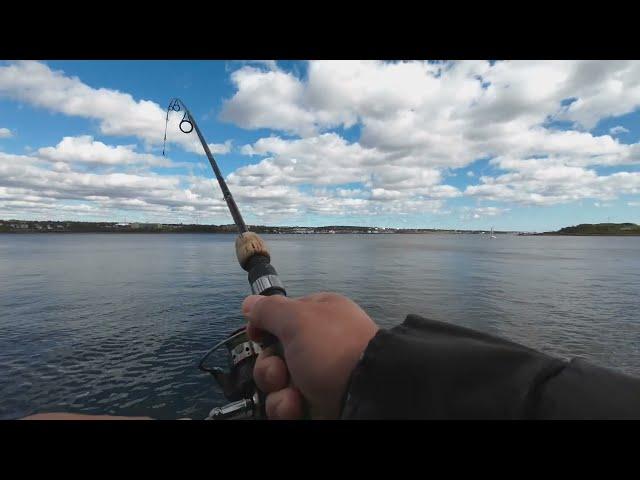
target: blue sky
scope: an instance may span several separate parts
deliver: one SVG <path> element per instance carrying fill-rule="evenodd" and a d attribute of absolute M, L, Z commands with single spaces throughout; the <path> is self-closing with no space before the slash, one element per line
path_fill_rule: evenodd
<path fill-rule="evenodd" d="M 182 135 L 177 129 L 177 116 L 171 116 L 167 157 L 161 157 L 165 110 L 170 97 L 179 96 L 189 107 L 205 135 L 248 223 L 279 225 L 358 225 L 542 231 L 579 223 L 640 221 L 640 62 L 532 62 L 470 62 L 92 61 L 0 62 L 0 218 L 216 223 L 232 222 L 195 135 Z"/>

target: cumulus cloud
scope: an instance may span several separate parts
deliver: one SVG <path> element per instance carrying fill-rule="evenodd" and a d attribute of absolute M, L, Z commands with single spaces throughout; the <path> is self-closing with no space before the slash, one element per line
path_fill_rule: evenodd
<path fill-rule="evenodd" d="M 286 131 L 312 133 L 314 129 L 313 122 L 313 113 L 303 108 L 301 97 L 304 91 L 302 86 L 298 80 L 290 74 L 280 71 L 265 71 L 248 65 L 232 73 L 231 80 L 238 90 L 232 101 L 225 103 L 221 115 L 221 119 L 233 122 L 245 128 L 272 128 Z"/>
<path fill-rule="evenodd" d="M 67 76 L 64 72 L 51 70 L 46 64 L 34 61 L 20 61 L 0 67 L 0 95 L 26 102 L 32 105 L 68 115 L 98 120 L 100 132 L 105 135 L 124 136 L 134 136 L 143 141 L 148 145 L 162 145 L 165 129 L 166 110 L 154 102 L 147 100 L 136 100 L 129 94 L 106 88 L 94 88 L 82 82 L 79 78 Z M 179 131 L 178 124 L 182 117 L 182 112 L 171 112 L 167 138 L 168 142 L 175 143 L 192 153 L 203 154 L 202 149 L 195 133 L 186 135 Z M 216 149 L 222 149 L 217 153 L 226 153 L 229 149 L 223 144 L 214 144 Z"/>
<path fill-rule="evenodd" d="M 203 178 L 156 174 L 149 172 L 142 174 L 102 172 L 98 173 L 75 170 L 67 163 L 62 163 L 66 168 L 55 168 L 59 165 L 35 156 L 13 155 L 0 152 L 0 215 L 9 216 L 16 212 L 49 212 L 60 209 L 60 213 L 67 211 L 80 211 L 107 214 L 122 209 L 165 216 L 178 212 L 199 211 L 204 214 L 223 218 L 227 216 L 227 207 L 216 184 Z"/>
<path fill-rule="evenodd" d="M 0 138 L 11 138 L 13 135 L 10 129 L 3 127 L 1 128 L 0 129 Z"/>
<path fill-rule="evenodd" d="M 221 144 L 214 144 L 212 143 L 208 144 L 208 146 L 212 154 L 225 154 L 230 152 L 232 148 L 232 140 L 228 140 Z M 199 144 L 200 148 L 203 148 L 200 146 Z"/>
<path fill-rule="evenodd" d="M 243 154 L 266 156 L 258 163 L 235 171 L 232 181 L 245 185 L 256 183 L 329 185 L 344 182 L 359 182 L 369 189 L 370 198 L 383 202 L 409 200 L 424 195 L 432 199 L 458 196 L 458 189 L 444 184 L 443 172 L 467 166 L 481 158 L 494 158 L 493 165 L 511 173 L 494 177 L 482 176 L 480 185 L 466 188 L 464 194 L 496 200 L 506 199 L 516 203 L 554 204 L 589 197 L 610 197 L 619 182 L 624 191 L 633 191 L 634 175 L 618 174 L 600 178 L 592 167 L 633 165 L 640 163 L 640 146 L 621 144 L 610 135 L 596 135 L 589 131 L 602 118 L 626 114 L 640 107 L 640 62 L 625 61 L 603 62 L 592 61 L 440 62 L 310 61 L 304 77 L 285 71 L 270 72 L 245 65 L 231 76 L 237 92 L 224 103 L 222 118 L 248 129 L 269 128 L 300 136 L 296 140 L 270 136 L 240 149 Z M 337 127 L 348 128 L 360 125 L 360 138 L 350 143 L 331 130 Z M 553 123 L 560 120 L 572 123 L 574 129 L 558 130 Z"/>
<path fill-rule="evenodd" d="M 610 134 L 614 135 L 618 135 L 624 133 L 629 133 L 629 130 L 622 126 L 615 126 L 609 130 Z"/>
<path fill-rule="evenodd" d="M 219 118 L 247 129 L 271 129 L 273 133 L 238 148 L 252 163 L 229 173 L 228 181 L 242 208 L 259 217 L 319 215 L 367 215 L 442 212 L 450 198 L 465 196 L 489 202 L 550 205 L 589 198 L 602 201 L 639 193 L 640 144 L 621 144 L 615 136 L 627 130 L 620 124 L 604 136 L 592 131 L 601 119 L 623 115 L 640 108 L 640 62 L 626 61 L 468 61 L 456 62 L 310 61 L 303 75 L 283 70 L 274 62 L 246 62 L 230 75 L 235 92 L 225 101 Z M 210 180 L 146 173 L 126 173 L 153 182 L 168 178 L 171 184 L 158 186 L 158 194 L 138 196 L 134 177 L 103 177 L 89 177 L 78 167 L 119 165 L 162 166 L 157 156 L 139 153 L 130 145 L 112 146 L 84 137 L 65 137 L 58 145 L 41 149 L 18 162 L 21 167 L 38 169 L 24 173 L 50 180 L 50 195 L 70 195 L 66 185 L 89 207 L 155 209 L 186 212 L 225 207 L 214 202 Z M 123 92 L 90 86 L 38 62 L 19 62 L 0 67 L 0 94 L 50 110 L 96 120 L 102 135 L 135 136 L 148 145 L 160 145 L 164 132 L 164 109 L 152 101 L 138 100 Z M 465 168 L 479 160 L 490 160 L 487 168 L 474 168 L 477 184 L 459 188 L 446 183 L 458 168 Z M 168 140 L 193 153 L 203 153 L 194 135 L 182 135 L 175 126 L 182 116 L 172 113 Z M 3 188 L 22 188 L 34 202 L 46 185 L 21 185 L 16 173 L 1 180 Z M 507 207 L 493 205 L 468 210 L 468 216 L 499 216 Z M 209 145 L 214 154 L 231 152 L 231 141 Z M 631 170 L 602 175 L 597 172 L 603 166 Z M 92 196 L 83 184 L 98 189 Z"/>
<path fill-rule="evenodd" d="M 509 208 L 498 207 L 492 206 L 486 207 L 462 207 L 459 209 L 460 217 L 464 220 L 475 220 L 487 217 L 492 217 L 499 216 L 506 212 L 510 210 Z"/>
<path fill-rule="evenodd" d="M 268 69 L 273 71 L 278 70 L 277 60 L 251 60 L 246 62 L 251 63 L 257 64 L 263 66 Z"/>
<path fill-rule="evenodd" d="M 505 201 L 524 204 L 537 205 L 547 205 L 570 202 L 587 198 L 610 200 L 625 194 L 640 194 L 640 172 L 621 172 L 605 176 L 598 176 L 594 170 L 590 170 L 580 167 L 552 166 L 545 168 L 532 167 L 524 168 L 496 177 L 481 177 L 481 184 L 468 186 L 465 191 L 466 195 L 497 201 Z"/>
<path fill-rule="evenodd" d="M 166 167 L 171 166 L 172 162 L 165 158 L 149 154 L 143 154 L 135 152 L 135 146 L 111 146 L 95 140 L 90 136 L 80 136 L 78 137 L 65 137 L 54 147 L 39 148 L 38 155 L 42 158 L 54 162 L 67 162 L 91 164 L 97 165 L 118 166 L 142 165 Z"/>
<path fill-rule="evenodd" d="M 62 142 L 62 148 L 40 149 L 45 154 L 19 155 L 0 153 L 0 216 L 11 218 L 26 214 L 50 218 L 67 218 L 73 216 L 114 219 L 124 211 L 142 214 L 160 221 L 193 221 L 196 215 L 223 223 L 232 222 L 216 181 L 208 178 L 179 175 L 162 175 L 150 172 L 134 173 L 84 171 L 78 168 L 94 159 L 75 144 L 75 137 L 72 142 Z M 369 199 L 345 198 L 344 192 L 328 191 L 318 195 L 301 193 L 296 187 L 288 185 L 234 185 L 233 193 L 244 214 L 275 222 L 284 216 L 304 217 L 310 213 L 342 215 L 355 210 L 364 214 L 394 210 L 393 206 L 377 208 Z M 66 149 L 76 161 L 70 161 L 64 154 L 65 161 L 54 161 Z M 130 154 L 106 146 L 106 155 Z M 92 139 L 80 139 L 80 147 Z"/>
<path fill-rule="evenodd" d="M 510 209 L 505 208 L 491 207 L 478 207 L 473 210 L 475 215 L 476 214 L 482 216 L 495 216 L 500 215 L 505 212 L 509 210 Z"/>
<path fill-rule="evenodd" d="M 316 185 L 337 184 L 366 181 L 369 174 L 363 167 L 369 163 L 375 162 L 377 157 L 375 151 L 363 148 L 358 144 L 351 144 L 335 133 L 327 133 L 318 136 L 296 139 L 284 139 L 280 137 L 272 137 L 262 138 L 254 144 L 242 146 L 242 152 L 249 155 L 266 156 L 259 163 L 240 168 L 229 176 L 230 183 L 246 185 L 263 185 L 311 183 Z"/>

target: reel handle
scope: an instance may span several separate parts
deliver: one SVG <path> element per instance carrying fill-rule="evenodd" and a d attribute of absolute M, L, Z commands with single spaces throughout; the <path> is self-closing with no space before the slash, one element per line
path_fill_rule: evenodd
<path fill-rule="evenodd" d="M 248 272 L 248 280 L 253 294 L 268 296 L 275 295 L 281 295 L 286 296 L 286 291 L 275 269 L 270 263 L 270 254 L 265 242 L 260 236 L 252 232 L 245 232 L 238 236 L 235 243 L 236 253 L 240 266 Z M 264 349 L 272 345 L 278 343 L 278 339 L 270 333 L 266 333 L 263 342 Z M 280 347 L 280 357 L 282 352 Z"/>
<path fill-rule="evenodd" d="M 286 291 L 275 269 L 270 263 L 270 254 L 266 245 L 259 235 L 253 232 L 245 232 L 237 237 L 235 245 L 236 249 L 236 254 L 241 267 L 248 272 L 248 279 L 253 294 L 268 296 L 275 295 L 281 295 L 286 296 Z M 262 343 L 263 350 L 273 345 L 276 355 L 284 360 L 284 352 L 281 344 L 277 338 L 273 334 L 265 332 Z M 305 418 L 310 418 L 306 404 L 305 406 Z"/>

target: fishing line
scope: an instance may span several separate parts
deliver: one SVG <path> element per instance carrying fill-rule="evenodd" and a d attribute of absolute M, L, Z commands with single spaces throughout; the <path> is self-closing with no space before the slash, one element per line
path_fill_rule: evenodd
<path fill-rule="evenodd" d="M 165 156 L 165 150 L 166 144 L 169 115 L 172 110 L 177 112 L 181 111 L 180 103 L 177 98 L 171 100 L 168 106 L 166 114 L 165 128 L 163 144 L 163 156 Z M 178 126 L 183 133 L 188 134 L 192 132 L 194 127 L 190 117 L 185 110 L 183 118 Z M 185 130 L 182 125 L 186 123 L 189 129 Z"/>
<path fill-rule="evenodd" d="M 198 160 L 196 164 L 202 173 L 202 177 L 210 182 L 215 192 L 217 186 L 219 186 L 219 179 L 216 183 L 216 176 L 212 176 L 210 170 L 203 166 L 204 159 L 200 156 L 198 156 Z M 166 142 L 169 114 L 173 111 L 178 112 L 182 111 L 180 100 L 175 98 L 170 101 L 167 110 L 165 124 L 165 132 L 163 148 L 163 154 L 164 156 Z M 188 134 L 194 130 L 194 123 L 190 113 L 186 107 L 184 107 L 184 114 L 182 119 L 180 122 L 179 127 L 182 132 Z M 194 175 L 194 171 L 190 169 L 192 177 Z M 234 217 L 234 222 L 237 220 Z"/>

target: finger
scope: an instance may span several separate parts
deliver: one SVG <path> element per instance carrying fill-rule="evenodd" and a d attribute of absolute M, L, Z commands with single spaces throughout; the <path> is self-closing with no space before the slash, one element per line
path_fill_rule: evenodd
<path fill-rule="evenodd" d="M 248 323 L 246 329 L 247 334 L 249 339 L 257 343 L 261 343 L 265 334 L 264 330 L 255 327 L 250 323 Z"/>
<path fill-rule="evenodd" d="M 287 387 L 289 374 L 285 363 L 280 357 L 272 355 L 270 356 L 262 356 L 263 351 L 257 358 L 254 368 L 254 379 L 258 388 L 265 393 L 275 392 Z"/>
<path fill-rule="evenodd" d="M 268 331 L 283 341 L 290 331 L 290 327 L 296 318 L 297 310 L 297 302 L 284 296 L 277 295 L 273 296 L 255 296 L 253 295 L 246 298 L 243 304 L 243 313 L 249 320 L 249 324 L 248 328 L 254 336 L 258 333 L 254 330 L 257 329 Z"/>
<path fill-rule="evenodd" d="M 267 396 L 265 408 L 268 418 L 278 420 L 296 420 L 302 418 L 303 414 L 303 400 L 302 396 L 298 390 L 288 386 L 287 388 L 271 393 Z"/>
<path fill-rule="evenodd" d="M 243 315 L 249 319 L 248 313 L 252 310 L 255 303 L 264 298 L 264 296 L 256 295 L 251 295 L 246 297 L 242 304 L 241 308 Z M 248 322 L 246 330 L 248 338 L 253 341 L 259 343 L 263 340 L 264 335 L 264 331 L 254 326 Z"/>

